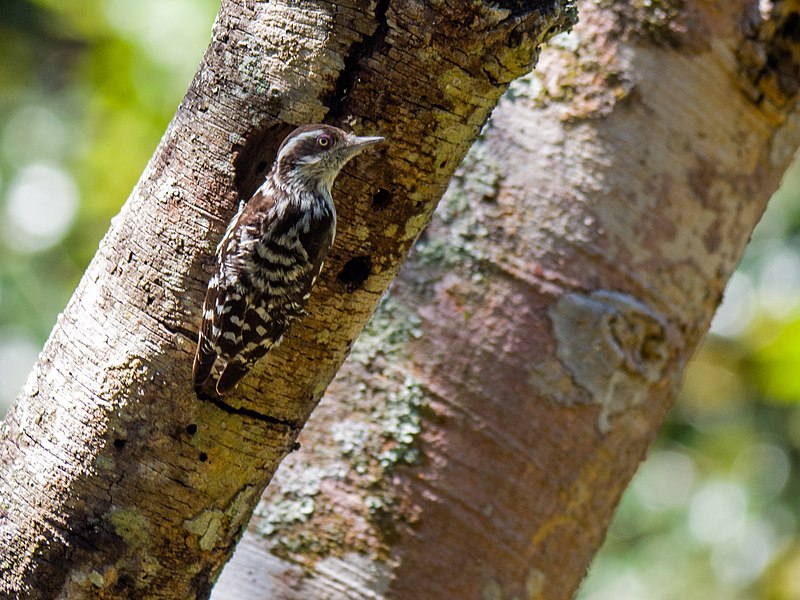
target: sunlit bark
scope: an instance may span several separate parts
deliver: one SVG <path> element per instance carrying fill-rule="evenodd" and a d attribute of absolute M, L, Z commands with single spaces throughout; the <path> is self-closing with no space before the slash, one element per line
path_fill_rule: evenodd
<path fill-rule="evenodd" d="M 581 4 L 581 22 L 573 34 L 544 51 L 536 73 L 513 84 L 450 187 L 434 220 L 302 435 L 302 449 L 283 464 L 214 594 L 215 600 L 263 598 L 571 598 L 603 538 L 617 502 L 674 401 L 684 366 L 699 343 L 751 232 L 800 141 L 797 115 L 799 3 L 778 1 L 770 14 L 759 16 L 757 2 L 588 2 Z"/>
<path fill-rule="evenodd" d="M 18 401 L 0 429 L 0 596 L 18 598 L 205 598 L 278 463 L 293 446 L 298 433 L 433 210 L 452 175 L 508 83 L 529 70 L 542 41 L 569 23 L 574 15 L 568 1 L 451 3 L 396 0 L 333 2 L 243 2 L 224 0 L 205 56 L 187 94 L 133 193 L 113 225 L 53 332 Z M 340 227 L 327 267 L 312 297 L 308 316 L 295 326 L 285 342 L 226 402 L 201 401 L 192 390 L 190 372 L 203 292 L 208 280 L 214 249 L 239 200 L 254 192 L 283 137 L 294 125 L 322 120 L 386 138 L 385 152 L 357 158 L 340 178 L 334 191 Z"/>

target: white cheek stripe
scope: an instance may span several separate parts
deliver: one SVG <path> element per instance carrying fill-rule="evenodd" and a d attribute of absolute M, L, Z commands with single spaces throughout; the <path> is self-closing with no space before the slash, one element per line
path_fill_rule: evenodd
<path fill-rule="evenodd" d="M 314 130 L 308 131 L 301 134 L 289 141 L 284 147 L 276 159 L 279 160 L 292 151 L 295 146 L 303 141 L 311 138 L 315 138 L 320 135 L 321 131 L 316 129 Z"/>

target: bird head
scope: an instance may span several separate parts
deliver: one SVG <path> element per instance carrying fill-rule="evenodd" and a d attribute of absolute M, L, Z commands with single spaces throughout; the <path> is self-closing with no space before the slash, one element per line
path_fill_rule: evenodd
<path fill-rule="evenodd" d="M 333 126 L 322 124 L 300 126 L 287 136 L 280 148 L 275 163 L 274 172 L 278 182 L 287 185 L 300 185 L 306 187 L 322 188 L 329 192 L 338 173 L 347 162 L 366 148 L 385 139 L 378 136 L 366 136 L 360 137 Z"/>

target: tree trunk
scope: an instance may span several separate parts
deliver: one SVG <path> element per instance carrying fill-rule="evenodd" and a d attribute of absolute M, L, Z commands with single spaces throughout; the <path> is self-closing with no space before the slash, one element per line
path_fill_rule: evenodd
<path fill-rule="evenodd" d="M 214 600 L 349 598 L 567 599 L 573 595 L 602 540 L 619 498 L 675 399 L 685 365 L 701 339 L 752 230 L 800 141 L 797 114 L 800 2 L 776 2 L 771 13 L 759 16 L 757 2 L 687 0 L 667 3 L 588 2 L 581 5 L 581 22 L 572 34 L 544 51 L 536 73 L 512 85 L 454 180 L 435 217 L 301 437 L 302 449 L 284 462 L 258 508 L 245 537 L 214 592 Z"/>
<path fill-rule="evenodd" d="M 19 399 L 0 429 L 0 596 L 12 598 L 205 598 L 278 463 L 295 443 L 296 436 L 424 225 L 455 169 L 510 81 L 529 70 L 542 41 L 574 20 L 572 1 L 558 0 L 453 3 L 392 0 L 341 2 L 238 2 L 223 0 L 209 47 L 188 92 L 146 170 L 112 227 L 52 334 Z M 225 402 L 200 401 L 192 390 L 190 371 L 203 293 L 210 274 L 213 252 L 241 196 L 248 197 L 256 189 L 284 136 L 294 125 L 322 120 L 387 137 L 385 153 L 359 157 L 340 178 L 334 193 L 339 212 L 339 232 L 328 265 L 313 294 L 308 317 L 297 324 L 284 344 Z"/>

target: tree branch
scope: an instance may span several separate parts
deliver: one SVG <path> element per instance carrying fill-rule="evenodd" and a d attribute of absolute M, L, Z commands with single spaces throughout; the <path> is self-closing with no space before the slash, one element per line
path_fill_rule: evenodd
<path fill-rule="evenodd" d="M 258 497 L 326 387 L 414 240 L 420 233 L 453 172 L 509 82 L 530 69 L 540 42 L 575 19 L 571 1 L 443 3 L 400 0 L 333 2 L 239 2 L 224 0 L 206 53 L 187 94 L 134 191 L 112 226 L 51 336 L 18 401 L 0 430 L 0 593 L 21 598 L 204 598 L 241 532 Z M 335 193 L 340 225 L 336 244 L 305 318 L 284 343 L 222 406 L 195 398 L 190 381 L 191 360 L 203 291 L 209 276 L 213 251 L 240 197 L 249 197 L 291 125 L 324 120 L 387 137 L 386 154 L 360 158 L 340 177 Z"/>

